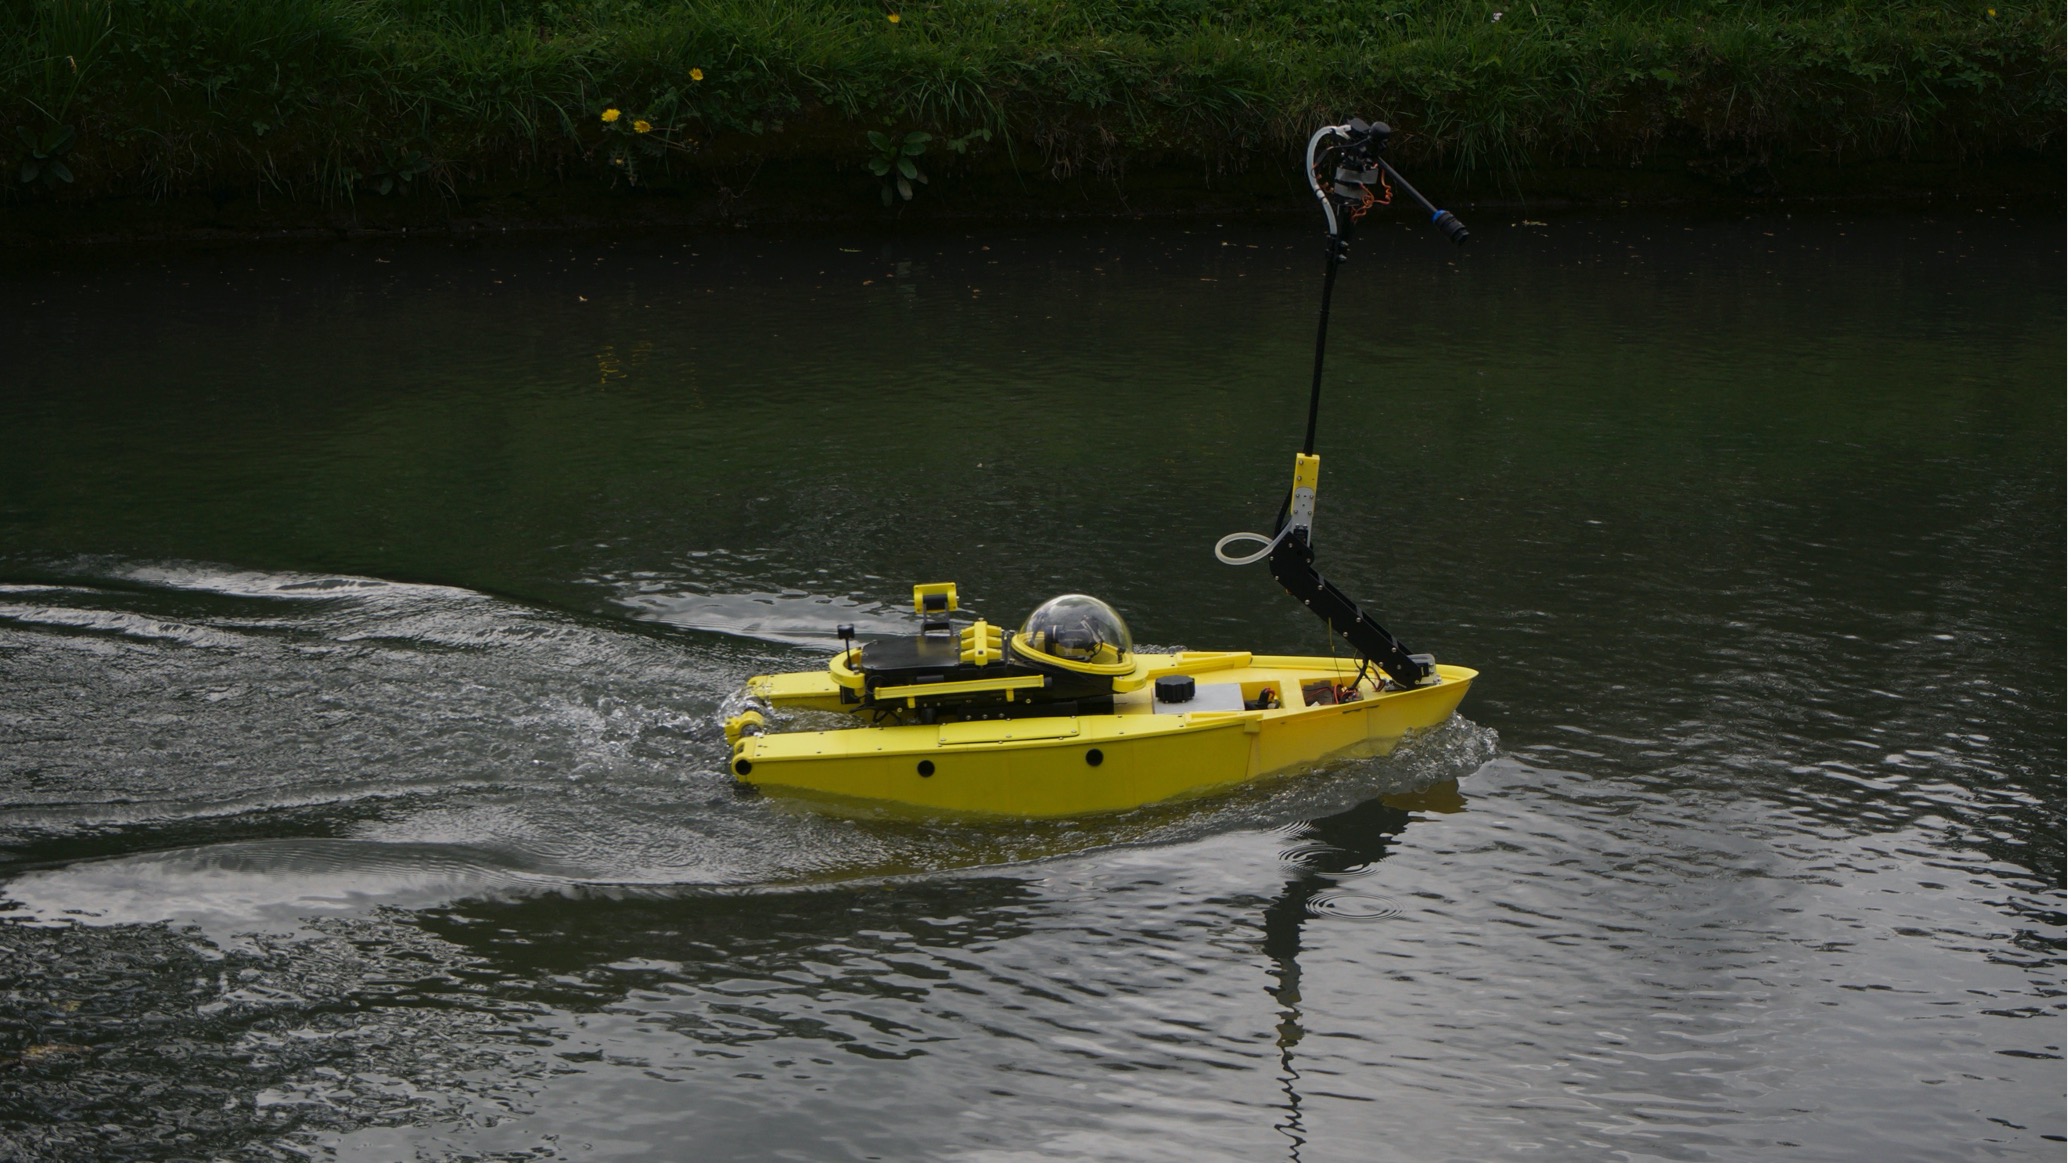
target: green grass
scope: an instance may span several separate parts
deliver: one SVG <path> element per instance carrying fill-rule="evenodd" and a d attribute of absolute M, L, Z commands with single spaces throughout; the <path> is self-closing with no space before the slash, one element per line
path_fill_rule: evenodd
<path fill-rule="evenodd" d="M 2052 3 L 1561 0 L 1146 0 L 276 0 L 0 0 L 0 153 L 9 201 L 244 191 L 321 203 L 546 178 L 620 188 L 691 181 L 736 164 L 769 163 L 807 183 L 847 175 L 828 197 L 871 202 L 869 130 L 932 132 L 928 170 L 952 164 L 946 141 L 986 129 L 954 166 L 1018 172 L 1029 182 L 1165 166 L 1213 172 L 1282 165 L 1314 125 L 1355 113 L 1395 123 L 1405 160 L 1517 181 L 1537 168 L 1777 159 L 1841 162 L 1917 158 L 1957 163 L 2018 150 L 2060 157 L 2065 111 L 2064 9 Z"/>

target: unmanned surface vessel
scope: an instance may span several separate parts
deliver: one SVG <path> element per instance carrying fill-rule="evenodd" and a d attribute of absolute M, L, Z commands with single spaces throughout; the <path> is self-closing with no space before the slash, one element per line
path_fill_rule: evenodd
<path fill-rule="evenodd" d="M 733 774 L 755 788 L 942 812 L 1020 816 L 1062 816 L 1120 810 L 1214 790 L 1335 755 L 1385 753 L 1405 736 L 1450 718 L 1477 672 L 1411 652 L 1314 568 L 1311 540 L 1321 459 L 1314 452 L 1330 294 L 1354 224 L 1401 186 L 1457 244 L 1468 234 L 1455 218 L 1426 201 L 1382 158 L 1390 128 L 1356 120 L 1318 130 L 1309 143 L 1306 171 L 1327 219 L 1328 252 L 1307 430 L 1273 535 L 1238 533 L 1220 540 L 1214 552 L 1226 564 L 1266 563 L 1283 587 L 1317 614 L 1348 647 L 1344 657 L 1282 656 L 1241 652 L 1136 653 L 1126 623 L 1110 606 L 1088 595 L 1064 595 L 1042 604 L 1013 632 L 981 620 L 961 621 L 954 583 L 916 585 L 913 604 L 924 620 L 919 635 L 855 642 L 851 626 L 838 628 L 845 647 L 822 670 L 758 676 L 747 687 L 752 704 L 856 714 L 855 726 L 772 733 L 763 709 L 749 708 L 726 722 Z M 1229 545 L 1247 540 L 1263 546 L 1249 555 L 1231 555 Z"/>

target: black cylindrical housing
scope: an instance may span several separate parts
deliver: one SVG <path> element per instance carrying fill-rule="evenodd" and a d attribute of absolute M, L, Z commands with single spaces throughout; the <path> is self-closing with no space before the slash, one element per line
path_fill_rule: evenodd
<path fill-rule="evenodd" d="M 1196 687 L 1194 679 L 1189 676 L 1167 676 L 1155 680 L 1155 697 L 1158 702 L 1169 704 L 1180 704 L 1189 702 L 1195 697 Z"/>

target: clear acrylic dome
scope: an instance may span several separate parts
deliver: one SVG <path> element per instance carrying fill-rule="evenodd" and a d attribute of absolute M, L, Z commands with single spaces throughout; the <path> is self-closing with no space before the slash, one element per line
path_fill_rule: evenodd
<path fill-rule="evenodd" d="M 1119 665 L 1127 661 L 1133 650 L 1133 640 L 1125 623 L 1113 608 L 1097 598 L 1081 594 L 1069 594 L 1056 597 L 1035 608 L 1021 627 L 1019 639 L 1037 651 L 1063 660 L 1093 665 Z"/>

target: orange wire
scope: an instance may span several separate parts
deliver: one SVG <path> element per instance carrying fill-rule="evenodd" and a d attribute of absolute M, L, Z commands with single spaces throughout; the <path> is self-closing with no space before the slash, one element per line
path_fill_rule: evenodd
<path fill-rule="evenodd" d="M 1387 206 L 1392 203 L 1394 192 L 1384 172 L 1380 175 L 1382 194 L 1377 200 L 1370 187 L 1362 187 L 1363 198 L 1360 206 L 1349 211 L 1349 218 L 1355 223 L 1375 205 Z M 1331 180 L 1326 173 L 1327 167 L 1317 169 L 1316 176 L 1319 186 L 1327 187 Z"/>

